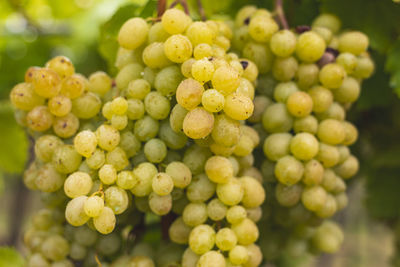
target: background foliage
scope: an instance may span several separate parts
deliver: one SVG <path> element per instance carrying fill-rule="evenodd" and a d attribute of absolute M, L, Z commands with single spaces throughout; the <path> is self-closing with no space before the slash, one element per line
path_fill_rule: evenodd
<path fill-rule="evenodd" d="M 22 80 L 25 71 L 29 66 L 42 65 L 51 57 L 60 54 L 70 57 L 78 71 L 86 75 L 96 70 L 106 70 L 113 74 L 115 70 L 112 64 L 115 58 L 117 44 L 115 38 L 119 28 L 126 19 L 135 15 L 146 17 L 155 16 L 157 0 L 0 0 L 0 190 L 0 194 L 7 188 L 4 198 L 10 201 L 0 206 L 0 243 L 15 245 L 15 241 L 3 234 L 17 231 L 8 222 L 16 219 L 12 212 L 8 212 L 20 201 L 18 188 L 22 186 L 20 177 L 28 157 L 28 140 L 26 134 L 16 124 L 12 116 L 12 111 L 7 99 L 12 86 Z M 371 53 L 376 64 L 376 70 L 374 76 L 363 84 L 363 89 L 360 100 L 356 103 L 349 115 L 351 120 L 360 128 L 361 138 L 355 146 L 356 153 L 361 160 L 362 169 L 359 176 L 366 180 L 366 203 L 370 215 L 392 224 L 400 216 L 398 187 L 400 189 L 400 103 L 398 99 L 400 94 L 400 4 L 390 0 L 285 0 L 284 7 L 290 26 L 309 24 L 321 12 L 333 13 L 339 16 L 343 23 L 343 28 L 362 30 L 370 37 Z M 202 0 L 206 15 L 211 18 L 224 18 L 235 13 L 244 4 L 254 4 L 260 7 L 273 8 L 273 0 Z M 0 267 L 5 266 L 3 259 L 13 258 L 18 266 L 19 256 L 7 248 L 1 248 L 0 253 Z M 196 0 L 188 0 L 192 17 L 199 17 Z"/>

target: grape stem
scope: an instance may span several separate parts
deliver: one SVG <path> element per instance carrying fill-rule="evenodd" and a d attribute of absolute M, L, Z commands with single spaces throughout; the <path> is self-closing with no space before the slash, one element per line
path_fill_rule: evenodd
<path fill-rule="evenodd" d="M 167 0 L 158 0 L 157 7 L 157 17 L 160 18 L 162 16 L 166 9 L 167 5 Z"/>
<path fill-rule="evenodd" d="M 283 0 L 275 0 L 275 10 L 277 18 L 281 25 L 283 29 L 289 29 L 289 26 L 287 21 L 285 15 L 283 7 Z"/>
<path fill-rule="evenodd" d="M 201 16 L 202 21 L 206 21 L 207 18 L 206 17 L 205 11 L 202 4 L 201 0 L 197 0 L 197 4 L 200 16 Z"/>

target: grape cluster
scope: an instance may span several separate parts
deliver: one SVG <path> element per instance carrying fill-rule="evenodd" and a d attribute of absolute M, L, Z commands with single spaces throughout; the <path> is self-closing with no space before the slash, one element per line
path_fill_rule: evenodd
<path fill-rule="evenodd" d="M 35 139 L 35 159 L 24 174 L 24 181 L 28 188 L 40 191 L 48 198 L 60 198 L 43 211 L 43 217 L 33 218 L 33 224 L 26 234 L 25 242 L 31 253 L 28 266 L 70 266 L 71 261 L 83 261 L 86 266 L 95 264 L 94 258 L 105 264 L 115 261 L 114 266 L 171 266 L 170 263 L 182 264 L 182 266 L 259 266 L 262 259 L 260 248 L 255 243 L 260 235 L 256 223 L 262 215 L 261 205 L 265 197 L 261 174 L 254 166 L 253 150 L 260 142 L 257 131 L 242 122 L 253 115 L 255 84 L 259 72 L 256 63 L 228 52 L 233 35 L 230 26 L 223 21 L 194 21 L 180 9 L 168 9 L 157 23 L 150 24 L 142 18 L 129 19 L 121 27 L 118 35 L 118 48 L 115 65 L 119 71 L 114 79 L 100 70 L 87 78 L 75 72 L 73 64 L 65 56 L 52 58 L 44 67 L 34 67 L 27 70 L 24 82 L 13 87 L 10 97 L 20 124 L 24 125 Z M 146 219 L 153 214 L 173 219 L 167 227 L 170 243 L 167 246 L 179 252 L 167 260 L 152 254 L 121 253 L 124 231 L 134 232 L 140 222 L 133 217 Z M 35 220 L 46 220 L 46 227 L 42 227 Z M 48 252 L 49 243 L 57 250 Z M 117 259 L 111 257 L 118 252 L 121 256 Z"/>
<path fill-rule="evenodd" d="M 323 219 L 331 217 L 347 205 L 346 181 L 357 173 L 359 166 L 357 158 L 352 155 L 348 147 L 356 142 L 358 135 L 356 127 L 346 119 L 346 112 L 360 95 L 362 80 L 369 77 L 375 69 L 367 51 L 369 41 L 366 35 L 357 31 L 340 31 L 341 23 L 337 17 L 329 14 L 323 14 L 316 18 L 311 26 L 302 26 L 292 30 L 285 29 L 281 30 L 269 11 L 251 6 L 246 6 L 239 11 L 235 19 L 235 27 L 234 48 L 244 56 L 254 61 L 261 74 L 258 81 L 254 113 L 247 121 L 261 136 L 262 148 L 257 152 L 265 158 L 258 164 L 271 197 L 265 203 L 263 220 L 266 239 L 261 241 L 264 257 L 268 259 L 275 259 L 286 249 L 294 255 L 302 255 L 306 250 L 333 253 L 339 249 L 344 237 L 339 227 L 331 221 L 323 222 Z"/>

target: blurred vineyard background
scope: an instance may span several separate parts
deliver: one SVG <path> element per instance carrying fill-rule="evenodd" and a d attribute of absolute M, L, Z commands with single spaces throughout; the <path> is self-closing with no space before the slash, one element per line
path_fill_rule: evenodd
<path fill-rule="evenodd" d="M 300 259 L 283 259 L 279 266 L 391 266 L 395 250 L 396 230 L 400 214 L 400 119 L 400 12 L 400 5 L 391 0 L 285 0 L 285 11 L 291 26 L 308 24 L 321 12 L 330 12 L 339 16 L 345 28 L 360 29 L 370 36 L 372 58 L 376 63 L 375 75 L 365 82 L 360 100 L 351 110 L 349 117 L 359 128 L 361 137 L 353 149 L 361 161 L 361 170 L 356 178 L 350 182 L 350 206 L 335 218 L 345 226 L 346 238 L 341 252 L 333 256 L 324 255 L 315 260 L 305 256 Z M 15 123 L 12 110 L 7 99 L 11 87 L 23 79 L 25 70 L 30 66 L 41 66 L 52 56 L 63 54 L 72 60 L 78 71 L 86 75 L 97 70 L 114 71 L 111 63 L 115 55 L 114 40 L 118 23 L 135 14 L 152 15 L 156 7 L 156 0 L 0 0 L 0 246 L 14 246 L 23 253 L 21 235 L 26 220 L 40 203 L 38 195 L 32 195 L 23 187 L 22 172 L 30 156 L 28 139 L 25 132 Z M 209 17 L 220 17 L 232 14 L 246 3 L 271 8 L 273 4 L 271 0 L 222 0 L 218 1 L 202 0 L 205 10 Z M 0 267 L 14 265 L 3 265 L 13 253 L 4 248 L 0 248 Z M 191 15 L 197 17 L 196 0 L 189 0 Z"/>

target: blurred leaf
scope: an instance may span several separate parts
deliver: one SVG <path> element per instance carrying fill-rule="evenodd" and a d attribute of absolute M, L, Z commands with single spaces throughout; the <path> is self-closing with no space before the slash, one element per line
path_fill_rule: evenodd
<path fill-rule="evenodd" d="M 396 42 L 388 53 L 387 55 L 386 68 L 392 75 L 391 77 L 390 84 L 394 89 L 398 96 L 400 97 L 400 39 L 396 41 Z"/>
<path fill-rule="evenodd" d="M 0 169 L 6 172 L 11 173 L 19 173 L 23 171 L 27 157 L 28 143 L 26 135 L 22 128 L 18 126 L 13 116 L 13 109 L 8 101 L 2 101 L 0 104 L 0 130 L 1 134 L 0 143 Z"/>
<path fill-rule="evenodd" d="M 117 36 L 120 28 L 125 21 L 134 16 L 139 10 L 140 6 L 136 4 L 130 4 L 122 7 L 118 9 L 118 10 L 106 23 L 101 26 L 100 31 L 99 49 L 101 56 L 107 61 L 109 68 L 111 74 L 114 75 L 116 73 L 116 69 L 114 66 L 116 56 L 119 46 L 117 40 Z"/>
<path fill-rule="evenodd" d="M 23 258 L 14 248 L 6 247 L 0 247 L 0 267 L 23 267 L 25 266 L 25 262 Z"/>
<path fill-rule="evenodd" d="M 140 16 L 144 18 L 151 17 L 155 14 L 157 10 L 157 6 L 158 0 L 149 0 L 143 8 L 141 12 L 140 11 Z"/>

